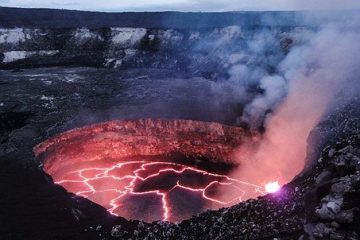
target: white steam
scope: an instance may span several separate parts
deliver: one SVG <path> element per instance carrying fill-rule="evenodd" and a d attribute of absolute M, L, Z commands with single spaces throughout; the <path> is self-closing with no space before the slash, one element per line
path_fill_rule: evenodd
<path fill-rule="evenodd" d="M 264 110 L 272 106 L 275 110 L 265 121 L 266 131 L 259 146 L 246 146 L 239 150 L 237 157 L 242 166 L 234 173 L 236 177 L 261 184 L 276 180 L 283 184 L 289 181 L 303 169 L 307 146 L 306 141 L 310 132 L 316 125 L 326 111 L 331 111 L 331 107 L 339 101 L 344 101 L 350 93 L 359 92 L 360 52 L 360 33 L 354 30 L 346 29 L 336 26 L 324 28 L 311 35 L 306 43 L 292 49 L 283 61 L 278 66 L 280 75 L 272 77 L 265 77 L 260 80 L 260 85 L 264 92 L 262 96 L 257 97 L 245 107 L 245 114 L 241 117 L 245 120 L 250 121 L 258 116 L 265 116 Z M 288 95 L 281 104 L 277 105 L 284 94 Z"/>
<path fill-rule="evenodd" d="M 264 94 L 260 96 L 255 98 L 252 102 L 245 107 L 245 110 L 243 115 L 240 119 L 245 122 L 249 123 L 252 128 L 256 130 L 263 124 L 263 120 L 265 119 L 267 110 L 270 110 L 280 102 L 286 94 L 287 90 L 287 84 L 284 78 L 280 76 L 276 75 L 274 76 L 267 76 L 263 77 L 260 81 L 260 88 L 264 90 Z"/>
<path fill-rule="evenodd" d="M 223 105 L 229 102 L 238 102 L 242 105 L 252 102 L 244 109 L 244 113 L 238 119 L 239 123 L 246 122 L 253 129 L 257 129 L 262 125 L 266 114 L 283 99 L 287 91 L 287 85 L 286 81 L 282 75 L 276 72 L 272 72 L 271 68 L 275 69 L 285 57 L 285 52 L 280 45 L 279 40 L 288 37 L 282 35 L 283 33 L 277 30 L 260 29 L 255 31 L 255 33 L 250 33 L 246 29 L 243 38 L 236 38 L 231 41 L 225 41 L 220 44 L 219 41 L 209 42 L 203 45 L 208 46 L 211 51 L 210 57 L 217 59 L 227 68 L 229 77 L 224 81 L 218 81 L 213 84 L 213 90 L 217 97 L 216 101 Z M 299 36 L 298 29 L 293 29 L 290 35 L 300 43 L 305 36 Z M 302 31 L 303 34 L 307 34 L 307 31 Z M 263 90 L 263 94 L 258 93 Z"/>

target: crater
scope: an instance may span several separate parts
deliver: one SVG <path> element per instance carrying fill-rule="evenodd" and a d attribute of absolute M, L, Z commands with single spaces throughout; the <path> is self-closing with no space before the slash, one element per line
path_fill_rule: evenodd
<path fill-rule="evenodd" d="M 88 199 L 104 207 L 112 214 L 124 217 L 130 220 L 142 220 L 148 222 L 160 220 L 174 222 L 178 222 L 208 209 L 216 209 L 229 206 L 250 198 L 253 198 L 265 193 L 263 187 L 232 178 L 228 176 L 232 169 L 238 166 L 233 158 L 234 151 L 244 143 L 249 144 L 258 142 L 258 136 L 242 128 L 207 122 L 184 120 L 141 119 L 137 120 L 119 120 L 101 123 L 71 130 L 55 136 L 45 141 L 34 148 L 35 155 L 42 161 L 44 171 L 52 177 L 54 182 L 60 185 L 70 192 Z"/>

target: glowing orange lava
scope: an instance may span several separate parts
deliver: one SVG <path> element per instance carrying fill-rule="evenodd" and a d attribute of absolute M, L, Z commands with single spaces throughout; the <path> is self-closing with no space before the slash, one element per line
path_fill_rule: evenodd
<path fill-rule="evenodd" d="M 36 155 L 43 160 L 45 171 L 53 177 L 54 182 L 62 186 L 70 192 L 88 199 L 105 207 L 110 213 L 130 219 L 137 219 L 149 222 L 159 220 L 177 222 L 207 209 L 215 209 L 240 202 L 266 193 L 263 187 L 236 179 L 198 167 L 201 165 L 218 164 L 222 161 L 231 163 L 231 155 L 234 149 L 245 141 L 256 141 L 256 137 L 239 128 L 213 123 L 179 120 L 157 120 L 145 119 L 130 121 L 115 121 L 103 123 L 69 131 L 54 137 L 37 146 L 34 150 Z"/>

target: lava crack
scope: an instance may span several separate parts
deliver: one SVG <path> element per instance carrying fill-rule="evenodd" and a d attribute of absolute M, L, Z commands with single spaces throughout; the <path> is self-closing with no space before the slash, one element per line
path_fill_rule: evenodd
<path fill-rule="evenodd" d="M 85 168 L 70 172 L 68 177 L 55 182 L 63 186 L 77 195 L 82 196 L 107 207 L 109 212 L 115 215 L 133 218 L 134 212 L 127 212 L 128 206 L 123 203 L 122 199 L 125 198 L 127 203 L 131 199 L 137 199 L 137 204 L 139 204 L 137 197 L 142 196 L 146 197 L 144 203 L 152 202 L 146 198 L 157 198 L 160 203 L 162 211 L 161 220 L 166 221 L 178 221 L 182 219 L 172 213 L 171 202 L 176 202 L 176 198 L 168 196 L 174 191 L 178 189 L 184 190 L 191 193 L 200 193 L 203 204 L 210 208 L 217 208 L 242 201 L 242 197 L 248 192 L 256 194 L 264 194 L 262 187 L 231 178 L 225 175 L 216 174 L 195 168 L 174 163 L 137 161 L 126 162 L 118 163 L 108 168 Z M 217 193 L 223 186 L 232 187 L 234 195 L 227 199 L 222 199 Z M 145 213 L 142 217 L 137 217 L 148 221 L 155 220 L 159 220 L 150 215 L 144 218 Z M 76 176 L 79 178 L 70 178 Z"/>

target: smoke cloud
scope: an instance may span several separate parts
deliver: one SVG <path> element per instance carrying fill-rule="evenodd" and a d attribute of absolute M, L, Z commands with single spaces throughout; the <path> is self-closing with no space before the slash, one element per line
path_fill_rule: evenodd
<path fill-rule="evenodd" d="M 278 30 L 260 29 L 254 31 L 252 30 L 230 27 L 221 32 L 237 32 L 230 34 L 231 38 L 227 37 L 227 40 L 219 43 L 219 38 L 215 41 L 205 44 L 201 43 L 202 46 L 206 46 L 210 51 L 209 57 L 223 63 L 224 67 L 228 69 L 227 72 L 228 77 L 215 82 L 212 87 L 213 92 L 217 96 L 216 101 L 219 105 L 224 105 L 238 101 L 239 105 L 246 106 L 239 114 L 237 121 L 238 125 L 246 123 L 251 129 L 256 130 L 260 128 L 263 124 L 265 117 L 273 107 L 279 103 L 285 96 L 287 91 L 287 84 L 285 79 L 277 69 L 279 65 L 287 55 L 279 43 L 279 39 L 284 39 L 288 36 L 282 36 L 283 33 Z M 292 34 L 300 43 L 303 36 L 296 36 L 296 29 Z M 237 41 L 241 41 L 240 45 Z"/>
<path fill-rule="evenodd" d="M 241 166 L 232 174 L 236 177 L 263 185 L 268 182 L 278 180 L 282 185 L 288 182 L 303 169 L 306 155 L 307 139 L 310 132 L 318 123 L 323 115 L 329 112 L 340 102 L 346 101 L 359 91 L 360 55 L 360 33 L 353 29 L 336 25 L 323 27 L 319 30 L 312 33 L 308 33 L 305 41 L 301 44 L 292 48 L 285 58 L 278 64 L 278 71 L 276 75 L 263 77 L 260 81 L 260 87 L 264 90 L 263 94 L 254 98 L 246 107 L 241 119 L 257 127 L 259 118 L 264 117 L 265 132 L 258 146 L 244 146 L 237 152 L 236 157 Z M 268 109 L 272 109 L 272 113 L 267 115 L 265 113 Z"/>
<path fill-rule="evenodd" d="M 286 184 L 302 171 L 304 167 L 307 149 L 307 139 L 311 130 L 316 126 L 325 114 L 330 114 L 332 110 L 341 104 L 345 103 L 357 95 L 360 89 L 360 22 L 358 17 L 344 12 L 324 12 L 320 14 L 307 12 L 298 15 L 302 23 L 309 23 L 303 27 L 292 27 L 286 30 L 262 27 L 252 32 L 238 27 L 231 27 L 222 30 L 222 35 L 227 36 L 225 41 L 214 41 L 207 39 L 207 43 L 201 43 L 202 47 L 206 47 L 209 52 L 209 57 L 223 63 L 229 77 L 215 81 L 212 89 L 220 106 L 236 102 L 241 106 L 236 123 L 241 126 L 247 126 L 254 132 L 263 132 L 259 143 L 255 146 L 244 145 L 235 153 L 235 158 L 240 166 L 232 173 L 232 177 L 264 186 L 267 182 L 278 181 L 282 184 Z M 263 26 L 268 26 L 279 21 L 279 19 L 266 18 Z M 286 18 L 280 21 L 286 22 Z M 242 41 L 240 45 L 237 41 Z"/>

